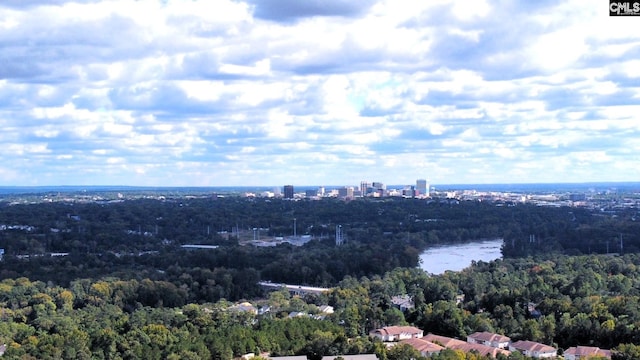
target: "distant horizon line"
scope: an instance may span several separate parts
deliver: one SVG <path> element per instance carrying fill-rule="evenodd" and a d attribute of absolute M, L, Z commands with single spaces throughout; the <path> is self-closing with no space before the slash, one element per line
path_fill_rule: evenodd
<path fill-rule="evenodd" d="M 188 188 L 193 189 L 202 188 L 268 188 L 283 187 L 287 185 L 291 185 L 295 187 L 332 187 L 355 186 L 358 184 L 307 185 L 298 185 L 289 183 L 280 185 L 124 185 L 120 184 L 116 185 L 111 184 L 77 185 L 68 184 L 64 185 L 0 185 L 0 188 L 31 189 L 42 188 L 81 188 L 85 187 L 92 188 L 157 188 L 163 189 Z M 501 183 L 436 183 L 426 182 L 432 186 L 480 186 L 484 187 L 489 186 L 532 186 L 541 185 L 545 186 L 554 185 L 581 185 L 585 186 L 590 185 L 640 185 L 640 180 L 638 181 L 596 181 L 574 182 L 523 182 Z M 411 186 L 415 183 L 407 184 L 388 184 L 382 183 L 388 186 Z"/>

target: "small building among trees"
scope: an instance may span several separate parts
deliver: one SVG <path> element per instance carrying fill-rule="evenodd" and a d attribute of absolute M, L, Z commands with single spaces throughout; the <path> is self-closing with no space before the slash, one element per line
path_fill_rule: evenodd
<path fill-rule="evenodd" d="M 376 337 L 386 342 L 393 341 L 398 341 L 406 339 L 417 338 L 422 338 L 424 334 L 422 330 L 415 327 L 409 326 L 390 326 L 378 329 L 372 330 L 369 334 L 370 337 Z"/>

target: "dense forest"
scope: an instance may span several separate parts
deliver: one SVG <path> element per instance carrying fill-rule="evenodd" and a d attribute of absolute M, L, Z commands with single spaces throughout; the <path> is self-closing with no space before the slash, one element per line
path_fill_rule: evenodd
<path fill-rule="evenodd" d="M 608 212 L 587 209 L 445 199 L 382 199 L 302 201 L 211 197 L 204 198 L 144 199 L 125 201 L 57 202 L 22 205 L 0 204 L 0 247 L 6 251 L 0 266 L 0 344 L 7 344 L 6 358 L 136 358 L 225 359 L 251 352 L 276 355 L 377 353 L 382 360 L 400 360 L 420 357 L 404 347 L 388 349 L 365 336 L 372 329 L 388 325 L 411 324 L 437 334 L 461 338 L 475 331 L 491 331 L 565 348 L 579 344 L 619 349 L 618 359 L 638 358 L 640 338 L 640 267 L 640 226 L 635 220 L 637 209 L 631 208 Z M 429 246 L 488 238 L 504 238 L 503 260 L 477 263 L 463 271 L 434 276 L 418 269 L 419 254 Z M 260 280 L 331 287 L 329 294 L 293 298 L 286 292 L 265 293 L 258 285 Z M 259 228 L 264 238 L 288 237 L 295 232 L 313 239 L 301 247 L 285 243 L 271 247 L 256 247 L 244 244 L 243 234 L 249 234 Z M 232 304 L 245 299 L 272 310 L 260 315 L 235 311 Z M 414 300 L 415 308 L 403 313 L 391 304 L 391 297 L 406 294 Z M 337 310 L 322 321 L 308 316 L 290 318 L 288 314 L 295 311 L 318 316 L 320 305 L 331 305 Z M 344 229 L 346 244 L 336 247 L 333 235 L 338 224 Z M 213 244 L 217 249 L 183 249 L 182 244 Z M 441 353 L 439 359 L 461 358 L 454 350 Z"/>
<path fill-rule="evenodd" d="M 320 353 L 330 355 L 376 352 L 382 360 L 404 360 L 399 348 L 390 350 L 365 336 L 369 330 L 388 325 L 411 323 L 429 332 L 462 338 L 475 331 L 490 331 L 507 334 L 513 340 L 528 339 L 564 348 L 577 345 L 588 345 L 621 350 L 617 358 L 638 358 L 640 348 L 632 344 L 640 343 L 640 257 L 636 255 L 615 256 L 597 255 L 570 256 L 555 255 L 544 258 L 508 259 L 476 264 L 463 271 L 431 276 L 417 269 L 399 268 L 379 276 L 356 278 L 347 277 L 327 294 L 293 297 L 286 291 L 273 292 L 254 302 L 258 306 L 269 307 L 270 311 L 260 315 L 236 310 L 226 299 L 212 303 L 176 305 L 180 302 L 163 293 L 177 293 L 183 290 L 169 283 L 146 279 L 141 281 L 110 278 L 73 281 L 67 288 L 25 278 L 7 279 L 0 282 L 0 340 L 8 345 L 6 355 L 10 358 L 28 355 L 34 358 L 82 358 L 127 359 L 204 358 L 225 359 L 251 352 L 279 355 Z M 404 313 L 391 305 L 391 297 L 406 293 L 415 300 L 415 308 Z M 310 316 L 289 317 L 291 311 L 319 314 L 319 305 L 332 305 L 336 311 L 322 320 Z M 168 303 L 149 304 L 159 298 Z M 462 293 L 465 298 L 460 304 L 456 300 Z M 513 354 L 510 358 L 519 359 L 521 355 Z"/>
<path fill-rule="evenodd" d="M 52 281 L 64 285 L 84 274 L 92 277 L 109 275 L 122 276 L 126 271 L 151 276 L 159 270 L 166 271 L 167 277 L 199 268 L 226 272 L 235 279 L 244 276 L 251 282 L 255 276 L 273 281 L 328 286 L 335 284 L 347 275 L 357 277 L 381 274 L 396 267 L 416 267 L 419 255 L 428 246 L 488 238 L 504 238 L 504 257 L 519 257 L 553 252 L 571 254 L 614 253 L 634 253 L 640 251 L 640 222 L 636 221 L 637 209 L 624 208 L 605 213 L 584 208 L 542 207 L 536 205 L 438 199 L 428 200 L 387 198 L 383 199 L 365 199 L 347 202 L 336 199 L 289 201 L 278 199 L 249 199 L 237 197 L 155 200 L 147 199 L 110 202 L 59 202 L 24 205 L 0 205 L 0 248 L 4 248 L 7 261 L 14 255 L 35 255 L 49 253 L 70 253 L 62 262 L 56 259 L 17 261 L 1 268 L 0 279 L 27 276 L 35 280 Z M 274 248 L 239 246 L 240 237 L 234 229 L 250 233 L 252 229 L 261 229 L 264 237 L 292 236 L 294 219 L 297 233 L 311 236 L 316 240 L 300 247 L 285 244 Z M 179 246 L 183 244 L 213 244 L 222 246 L 219 251 L 187 252 Z M 334 235 L 336 225 L 342 225 L 347 241 L 344 247 L 334 247 Z M 235 299 L 252 295 L 235 291 L 237 296 L 230 296 L 231 289 L 226 289 L 223 297 Z"/>

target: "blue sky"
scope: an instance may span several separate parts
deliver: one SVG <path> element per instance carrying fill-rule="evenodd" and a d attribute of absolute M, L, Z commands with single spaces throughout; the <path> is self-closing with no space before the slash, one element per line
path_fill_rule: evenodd
<path fill-rule="evenodd" d="M 640 19 L 635 17 L 609 17 L 606 1 L 564 1 L 246 0 L 83 1 L 47 0 L 4 0 L 0 4 L 0 185 L 106 185 L 189 186 L 354 185 L 363 180 L 412 185 L 419 178 L 429 179 L 432 184 L 640 181 Z"/>

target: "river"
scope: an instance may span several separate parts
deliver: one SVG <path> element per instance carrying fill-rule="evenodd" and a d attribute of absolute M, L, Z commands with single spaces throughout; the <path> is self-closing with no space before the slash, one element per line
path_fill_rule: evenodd
<path fill-rule="evenodd" d="M 459 271 L 471 265 L 471 261 L 483 261 L 488 262 L 502 257 L 501 251 L 501 247 L 503 243 L 503 239 L 491 239 L 460 244 L 444 245 L 430 248 L 424 251 L 420 256 L 420 268 L 431 274 L 441 274 L 448 270 L 455 271 Z"/>

